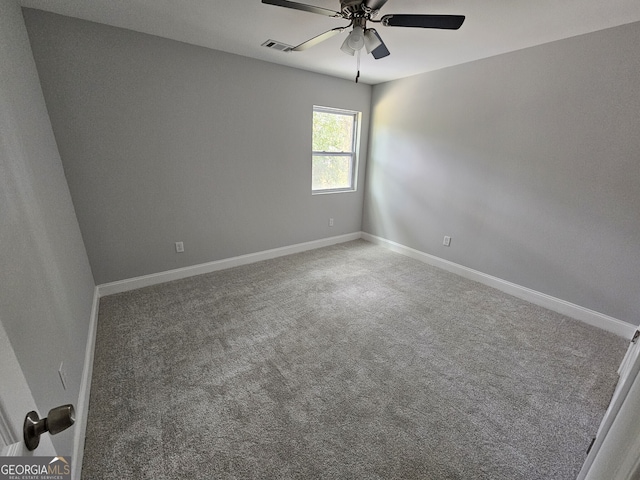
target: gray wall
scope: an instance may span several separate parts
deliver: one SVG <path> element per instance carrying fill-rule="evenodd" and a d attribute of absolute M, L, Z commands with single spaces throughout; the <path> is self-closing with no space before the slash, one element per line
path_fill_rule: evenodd
<path fill-rule="evenodd" d="M 311 196 L 311 106 L 315 104 L 363 111 L 360 187 L 364 177 L 371 87 L 143 34 L 33 10 L 23 10 L 46 101 L 95 279 L 98 284 L 361 230 L 363 192 Z M 184 241 L 185 253 L 175 254 L 175 241 Z M 335 218 L 335 227 L 328 227 L 329 216 Z"/>
<path fill-rule="evenodd" d="M 45 105 L 20 8 L 14 0 L 0 0 L 0 320 L 7 333 L 41 414 L 60 404 L 72 403 L 77 406 L 94 289 L 94 284 Z M 70 455 L 73 451 L 74 427 L 51 438 L 60 455 Z M 68 390 L 63 390 L 57 372 L 61 360 L 65 363 L 69 379 Z"/>
<path fill-rule="evenodd" d="M 637 325 L 640 321 L 640 54 L 640 24 L 635 23 L 376 86 L 373 90 L 371 140 L 362 230 Z M 441 246 L 444 234 L 452 237 L 451 248 Z"/>

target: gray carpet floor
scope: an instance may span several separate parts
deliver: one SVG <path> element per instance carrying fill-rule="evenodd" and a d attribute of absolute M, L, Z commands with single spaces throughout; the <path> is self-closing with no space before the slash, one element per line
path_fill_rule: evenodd
<path fill-rule="evenodd" d="M 617 382 L 616 371 L 628 344 L 624 339 L 363 241 L 357 241 L 101 298 L 82 479 L 88 479 L 462 479 L 575 479 Z"/>

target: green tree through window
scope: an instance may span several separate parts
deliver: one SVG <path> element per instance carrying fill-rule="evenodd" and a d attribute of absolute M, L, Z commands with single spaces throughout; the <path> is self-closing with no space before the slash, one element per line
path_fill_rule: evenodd
<path fill-rule="evenodd" d="M 360 114 L 356 112 L 315 106 L 313 111 L 312 172 L 312 192 L 355 191 L 355 183 L 357 162 L 358 119 Z"/>

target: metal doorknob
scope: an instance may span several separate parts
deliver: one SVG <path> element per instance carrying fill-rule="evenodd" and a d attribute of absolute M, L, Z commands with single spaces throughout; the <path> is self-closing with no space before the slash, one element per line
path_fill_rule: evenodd
<path fill-rule="evenodd" d="M 23 428 L 23 435 L 25 444 L 28 450 L 35 450 L 39 444 L 40 437 L 43 433 L 48 432 L 52 435 L 59 433 L 74 424 L 75 420 L 75 411 L 73 405 L 69 404 L 50 409 L 47 418 L 40 419 L 36 411 L 31 411 L 26 415 Z"/>

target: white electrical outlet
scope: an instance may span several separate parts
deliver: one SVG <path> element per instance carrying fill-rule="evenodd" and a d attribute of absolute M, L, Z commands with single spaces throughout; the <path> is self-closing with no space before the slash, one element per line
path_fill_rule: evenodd
<path fill-rule="evenodd" d="M 66 371 L 64 368 L 64 362 L 61 362 L 58 372 L 64 390 L 65 389 L 66 391 L 68 380 Z"/>
<path fill-rule="evenodd" d="M 449 247 L 451 242 L 451 237 L 449 236 L 444 236 L 443 243 L 443 245 Z"/>
<path fill-rule="evenodd" d="M 332 227 L 334 226 L 334 220 L 333 218 L 329 218 L 329 226 Z"/>
<path fill-rule="evenodd" d="M 175 248 L 177 253 L 181 253 L 184 252 L 184 246 L 183 242 L 176 242 L 175 244 Z"/>

